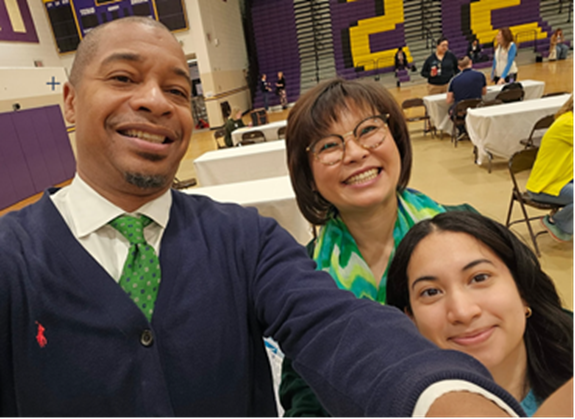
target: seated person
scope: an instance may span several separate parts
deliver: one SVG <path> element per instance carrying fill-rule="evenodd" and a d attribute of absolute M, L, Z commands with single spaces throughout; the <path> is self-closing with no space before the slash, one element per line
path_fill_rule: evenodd
<path fill-rule="evenodd" d="M 224 141 L 227 147 L 232 147 L 234 146 L 231 135 L 233 131 L 237 129 L 245 126 L 245 125 L 242 119 L 242 113 L 241 109 L 237 107 L 233 107 L 232 111 L 229 118 L 224 125 L 225 134 Z"/>
<path fill-rule="evenodd" d="M 300 211 L 311 224 L 321 226 L 317 240 L 308 245 L 308 251 L 317 264 L 317 270 L 328 271 L 339 288 L 353 292 L 358 297 L 384 303 L 388 266 L 397 245 L 410 228 L 419 221 L 450 209 L 418 191 L 407 188 L 411 172 L 412 154 L 408 129 L 401 109 L 391 94 L 381 84 L 334 79 L 322 83 L 310 90 L 297 101 L 288 118 L 286 138 L 286 149 L 291 179 Z M 287 416 L 327 415 L 312 391 L 292 368 L 290 359 L 285 359 L 280 388 L 280 398 Z"/>
<path fill-rule="evenodd" d="M 387 304 L 401 309 L 412 319 L 422 335 L 442 348 L 462 351 L 474 357 L 487 367 L 497 383 L 519 400 L 527 414 L 531 416 L 545 399 L 573 376 L 573 317 L 561 308 L 561 302 L 551 279 L 542 271 L 537 258 L 531 250 L 502 225 L 485 217 L 467 212 L 449 212 L 421 222 L 413 227 L 400 244 L 390 267 L 387 288 Z"/>
<path fill-rule="evenodd" d="M 483 61 L 485 56 L 481 53 L 482 49 L 481 45 L 475 37 L 471 43 L 470 41 L 467 52 L 467 56 L 470 58 L 473 63 L 477 63 Z"/>
<path fill-rule="evenodd" d="M 543 136 L 538 154 L 526 186 L 528 193 L 533 200 L 547 203 L 564 205 L 565 206 L 553 215 L 547 215 L 541 219 L 542 226 L 548 231 L 553 239 L 560 242 L 572 241 L 573 235 L 573 95 L 557 113 L 555 121 Z"/>
<path fill-rule="evenodd" d="M 561 28 L 558 28 L 553 34 L 550 39 L 550 50 L 549 59 L 553 60 L 557 59 L 562 60 L 566 59 L 569 51 L 569 46 L 564 43 L 565 39 Z"/>
<path fill-rule="evenodd" d="M 404 52 L 403 51 L 402 47 L 399 47 L 394 57 L 394 62 L 395 74 L 397 75 L 398 70 L 402 70 L 408 68 L 410 68 L 410 65 Z"/>
<path fill-rule="evenodd" d="M 454 110 L 457 104 L 461 101 L 467 99 L 480 99 L 487 91 L 487 84 L 485 75 L 478 71 L 472 69 L 472 63 L 469 57 L 466 56 L 458 60 L 458 66 L 460 73 L 453 77 L 449 83 L 446 101 L 451 105 L 449 111 L 452 120 L 461 119 L 461 116 L 455 114 Z M 460 135 L 465 134 L 465 129 L 464 125 L 458 125 Z"/>

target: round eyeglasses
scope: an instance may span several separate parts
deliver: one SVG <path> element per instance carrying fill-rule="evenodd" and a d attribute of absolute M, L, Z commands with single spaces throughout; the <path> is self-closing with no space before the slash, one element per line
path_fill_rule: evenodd
<path fill-rule="evenodd" d="M 374 149 L 382 144 L 388 131 L 387 122 L 390 114 L 383 114 L 369 117 L 363 120 L 351 131 L 343 135 L 333 134 L 313 142 L 306 150 L 313 153 L 315 158 L 324 165 L 333 165 L 343 160 L 345 153 L 345 137 L 352 135 L 357 144 L 366 149 Z"/>

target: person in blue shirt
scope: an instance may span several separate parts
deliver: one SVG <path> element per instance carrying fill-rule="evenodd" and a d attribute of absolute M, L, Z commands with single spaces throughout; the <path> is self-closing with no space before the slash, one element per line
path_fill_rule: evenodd
<path fill-rule="evenodd" d="M 446 102 L 451 105 L 449 110 L 452 120 L 456 118 L 461 118 L 453 113 L 455 106 L 461 101 L 467 99 L 479 99 L 486 94 L 487 91 L 485 74 L 472 69 L 472 62 L 470 58 L 466 56 L 458 60 L 458 67 L 460 72 L 450 80 L 447 93 Z M 460 130 L 459 135 L 463 134 L 465 129 L 463 125 L 459 125 L 458 128 Z"/>
<path fill-rule="evenodd" d="M 529 248 L 504 226 L 478 214 L 467 212 L 448 212 L 420 222 L 410 230 L 399 245 L 390 268 L 387 286 L 387 303 L 404 311 L 414 321 L 421 334 L 442 348 L 462 351 L 473 356 L 488 368 L 496 381 L 516 398 L 529 416 L 533 415 L 542 402 L 573 376 L 573 314 L 564 311 L 552 280 L 543 272 L 537 258 Z"/>

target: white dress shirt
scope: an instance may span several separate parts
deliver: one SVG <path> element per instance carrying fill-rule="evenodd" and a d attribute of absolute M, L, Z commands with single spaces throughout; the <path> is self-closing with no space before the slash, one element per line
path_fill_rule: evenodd
<path fill-rule="evenodd" d="M 155 249 L 157 256 L 159 253 L 161 239 L 168 222 L 172 199 L 170 189 L 154 200 L 145 204 L 133 213 L 128 213 L 110 202 L 100 195 L 76 174 L 71 184 L 61 189 L 50 197 L 74 236 L 92 257 L 118 282 L 120 278 L 130 245 L 129 241 L 117 230 L 107 223 L 119 216 L 126 214 L 134 216 L 141 214 L 147 216 L 153 221 L 144 230 L 144 239 Z"/>

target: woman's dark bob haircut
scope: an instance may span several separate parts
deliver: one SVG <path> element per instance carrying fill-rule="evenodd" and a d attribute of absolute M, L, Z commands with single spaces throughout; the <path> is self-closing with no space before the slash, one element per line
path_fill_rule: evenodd
<path fill-rule="evenodd" d="M 388 127 L 400 153 L 401 161 L 401 171 L 397 187 L 398 190 L 403 190 L 407 185 L 411 174 L 412 153 L 408 130 L 403 112 L 391 94 L 380 84 L 370 81 L 352 81 L 336 78 L 319 84 L 302 95 L 289 113 L 286 134 L 287 157 L 291 180 L 299 207 L 306 220 L 315 225 L 323 225 L 336 208 L 316 191 L 315 184 L 310 164 L 312 156 L 306 149 L 314 141 L 331 134 L 330 127 L 339 121 L 341 115 L 352 110 L 364 111 L 367 116 L 382 114 L 389 114 Z"/>
<path fill-rule="evenodd" d="M 552 280 L 543 272 L 537 258 L 532 251 L 504 226 L 488 218 L 469 212 L 447 212 L 416 224 L 403 239 L 397 249 L 388 274 L 387 291 L 387 304 L 411 312 L 408 285 L 407 269 L 414 250 L 425 237 L 435 232 L 456 232 L 468 234 L 484 244 L 500 258 L 510 271 L 522 299 L 532 310 L 532 316 L 527 319 L 524 337 L 527 354 L 527 372 L 529 383 L 535 394 L 542 401 L 573 376 L 573 317 L 564 311 Z"/>

